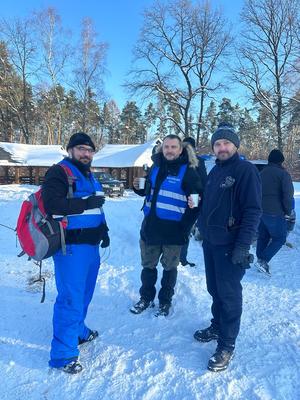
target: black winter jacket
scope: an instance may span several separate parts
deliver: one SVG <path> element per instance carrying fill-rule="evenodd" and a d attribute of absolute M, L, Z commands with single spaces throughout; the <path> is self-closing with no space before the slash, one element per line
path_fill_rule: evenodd
<path fill-rule="evenodd" d="M 290 174 L 279 164 L 270 163 L 261 171 L 262 189 L 262 204 L 263 212 L 267 214 L 279 216 L 290 215 L 292 210 L 293 198 L 294 190 L 292 180 Z"/>
<path fill-rule="evenodd" d="M 207 180 L 207 173 L 206 169 L 205 162 L 200 156 L 197 156 L 198 162 L 198 166 L 196 167 L 196 171 L 197 171 L 200 177 L 203 187 L 203 189 L 205 185 Z"/>
<path fill-rule="evenodd" d="M 166 160 L 161 151 L 152 156 L 153 165 L 159 167 L 159 171 L 156 179 L 153 197 L 151 204 L 150 214 L 144 218 L 140 231 L 141 237 L 148 245 L 182 245 L 186 243 L 191 229 L 197 218 L 199 211 L 198 207 L 191 209 L 188 206 L 180 222 L 160 219 L 156 214 L 155 207 L 158 193 L 162 183 L 168 175 L 177 175 L 182 164 L 188 164 L 182 183 L 182 188 L 188 197 L 192 192 L 202 194 L 203 188 L 200 177 L 196 170 L 196 163 L 193 168 L 187 151 L 184 147 L 182 154 L 176 160 L 170 161 Z M 146 186 L 145 190 L 134 190 L 138 195 L 145 196 L 149 187 L 148 178 L 150 176 L 152 169 L 150 169 L 146 182 Z"/>
<path fill-rule="evenodd" d="M 259 174 L 255 166 L 248 162 L 240 159 L 238 152 L 229 159 L 225 161 L 221 161 L 217 160 L 214 168 L 209 173 L 203 196 L 199 220 L 198 225 L 203 238 L 214 245 L 241 245 L 250 246 L 257 230 L 261 214 L 261 182 Z"/>

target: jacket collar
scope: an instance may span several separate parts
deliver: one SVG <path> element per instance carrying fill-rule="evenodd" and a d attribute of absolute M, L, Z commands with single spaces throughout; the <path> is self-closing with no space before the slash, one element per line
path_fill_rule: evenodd
<path fill-rule="evenodd" d="M 216 159 L 216 165 L 220 167 L 225 167 L 232 164 L 241 158 L 240 157 L 237 151 L 233 156 L 228 159 L 223 161 L 221 160 Z"/>
<path fill-rule="evenodd" d="M 269 161 L 267 165 L 269 166 L 276 167 L 282 169 L 283 169 L 285 168 L 281 165 L 283 164 L 274 163 L 270 162 Z"/>

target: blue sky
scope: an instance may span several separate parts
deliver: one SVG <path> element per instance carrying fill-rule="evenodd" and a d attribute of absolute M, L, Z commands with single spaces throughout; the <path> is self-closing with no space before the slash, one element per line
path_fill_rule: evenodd
<path fill-rule="evenodd" d="M 138 38 L 139 31 L 142 24 L 142 12 L 144 8 L 152 4 L 154 0 L 85 0 L 81 1 L 67 0 L 54 0 L 50 1 L 44 0 L 8 0 L 1 3 L 1 14 L 2 18 L 20 17 L 29 15 L 34 10 L 38 10 L 51 6 L 55 8 L 62 19 L 63 26 L 70 29 L 74 32 L 80 29 L 80 23 L 83 17 L 91 17 L 95 23 L 96 29 L 99 34 L 99 39 L 108 43 L 109 47 L 107 58 L 107 68 L 109 72 L 105 80 L 106 90 L 111 98 L 115 99 L 121 109 L 127 100 L 130 100 L 127 93 L 121 86 L 125 79 L 127 73 L 130 68 L 132 57 L 132 49 Z M 243 0 L 211 0 L 212 5 L 221 6 L 224 10 L 225 14 L 234 24 L 242 6 Z"/>

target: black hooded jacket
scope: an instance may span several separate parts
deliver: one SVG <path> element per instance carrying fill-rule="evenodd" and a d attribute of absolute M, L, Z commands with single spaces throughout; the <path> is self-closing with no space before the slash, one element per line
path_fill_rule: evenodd
<path fill-rule="evenodd" d="M 192 166 L 193 162 L 186 148 L 183 148 L 183 152 L 176 160 L 168 161 L 160 151 L 152 156 L 153 166 L 159 167 L 159 171 L 156 179 L 150 213 L 144 219 L 140 230 L 141 238 L 149 245 L 183 245 L 187 241 L 190 231 L 198 216 L 198 207 L 191 209 L 188 206 L 180 222 L 161 219 L 156 215 L 155 207 L 159 190 L 162 183 L 168 175 L 178 176 L 180 167 L 184 164 L 188 164 L 182 183 L 182 188 L 188 197 L 192 192 L 202 194 L 203 188 L 202 182 L 196 169 L 197 161 L 195 158 L 195 165 Z M 142 196 L 147 196 L 150 186 L 149 178 L 153 168 L 152 166 L 146 178 L 146 183 L 145 190 L 133 190 L 138 194 Z"/>
<path fill-rule="evenodd" d="M 262 204 L 263 212 L 267 214 L 281 216 L 290 215 L 292 210 L 294 189 L 291 177 L 289 173 L 283 168 L 281 164 L 271 163 L 269 162 L 267 166 L 261 171 L 262 189 Z"/>

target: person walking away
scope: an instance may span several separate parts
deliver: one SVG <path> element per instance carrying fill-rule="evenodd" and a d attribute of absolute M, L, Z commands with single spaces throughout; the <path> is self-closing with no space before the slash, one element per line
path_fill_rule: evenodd
<path fill-rule="evenodd" d="M 201 180 L 196 172 L 197 162 L 194 152 L 190 150 L 190 146 L 186 146 L 177 135 L 169 135 L 164 138 L 162 145 L 157 148 L 157 152 L 152 156 L 153 164 L 146 178 L 145 189 L 138 189 L 138 178 L 133 181 L 133 189 L 139 196 L 146 196 L 143 208 L 144 217 L 140 232 L 140 245 L 142 269 L 141 274 L 140 300 L 129 310 L 135 314 L 140 314 L 148 308 L 153 306 L 156 293 L 155 285 L 157 280 L 157 265 L 160 260 L 163 267 L 163 274 L 161 282 L 161 288 L 158 295 L 159 305 L 157 316 L 168 316 L 177 279 L 177 269 L 182 245 L 186 243 L 191 229 L 198 215 L 198 207 L 188 208 L 187 197 L 192 193 L 202 193 L 202 187 Z"/>
<path fill-rule="evenodd" d="M 220 124 L 211 138 L 211 145 L 216 157 L 216 164 L 210 172 L 204 191 L 199 218 L 199 226 L 203 239 L 203 250 L 205 266 L 207 289 L 212 298 L 212 316 L 211 325 L 205 329 L 197 330 L 194 334 L 194 338 L 200 342 L 208 342 L 212 340 L 217 340 L 217 347 L 215 352 L 208 362 L 208 369 L 212 371 L 222 371 L 227 368 L 234 354 L 236 341 L 239 331 L 242 312 L 242 287 L 241 282 L 246 269 L 253 260 L 253 255 L 249 253 L 250 246 L 257 229 L 261 213 L 261 183 L 259 174 L 255 166 L 246 160 L 241 160 L 237 151 L 240 144 L 239 138 L 231 124 L 225 122 Z"/>
<path fill-rule="evenodd" d="M 271 275 L 269 262 L 275 256 L 286 241 L 288 230 L 288 220 L 293 220 L 293 200 L 294 190 L 292 180 L 290 174 L 286 171 L 282 165 L 284 161 L 284 156 L 281 151 L 277 149 L 273 149 L 269 154 L 268 159 L 268 165 L 261 171 L 262 189 L 262 204 L 263 212 L 259 226 L 256 250 L 257 261 L 256 265 L 258 270 L 270 276 Z"/>
<path fill-rule="evenodd" d="M 45 177 L 45 181 L 42 187 L 42 196 L 47 213 L 55 218 L 67 218 L 67 227 L 65 232 L 66 254 L 61 250 L 53 256 L 57 293 L 53 316 L 53 336 L 51 347 L 49 366 L 71 374 L 81 372 L 82 366 L 79 361 L 79 346 L 93 340 L 98 336 L 98 332 L 87 327 L 85 320 L 90 302 L 93 296 L 100 263 L 99 248 L 99 242 L 102 248 L 108 247 L 110 243 L 107 226 L 103 210 L 104 196 L 101 185 L 94 177 L 90 169 L 95 151 L 95 145 L 89 136 L 83 132 L 79 132 L 72 135 L 67 146 L 68 156 L 63 160 L 49 169 Z M 70 170 L 74 178 L 71 193 L 67 175 L 62 166 Z"/>

